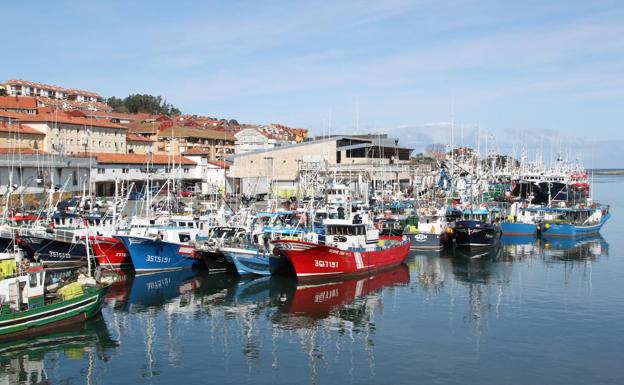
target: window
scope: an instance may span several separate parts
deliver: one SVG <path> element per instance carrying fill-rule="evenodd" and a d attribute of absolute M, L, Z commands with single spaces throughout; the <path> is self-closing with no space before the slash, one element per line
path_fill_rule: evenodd
<path fill-rule="evenodd" d="M 37 279 L 38 273 L 31 273 L 29 277 L 29 284 L 31 288 L 33 288 L 37 286 Z"/>
<path fill-rule="evenodd" d="M 122 173 L 125 174 L 129 173 L 129 169 L 127 168 L 122 168 Z"/>
<path fill-rule="evenodd" d="M 183 171 L 185 173 L 189 173 L 189 168 L 184 168 Z"/>
<path fill-rule="evenodd" d="M 98 168 L 98 174 L 103 174 L 105 173 L 105 169 L 101 168 Z"/>

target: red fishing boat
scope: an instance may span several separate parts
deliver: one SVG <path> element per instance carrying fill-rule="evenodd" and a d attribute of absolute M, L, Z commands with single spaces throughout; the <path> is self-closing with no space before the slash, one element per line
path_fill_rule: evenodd
<path fill-rule="evenodd" d="M 124 244 L 116 238 L 103 236 L 90 236 L 89 239 L 95 256 L 97 257 L 99 265 L 109 267 L 119 268 L 122 267 L 132 267 L 132 261 Z"/>
<path fill-rule="evenodd" d="M 410 242 L 406 240 L 379 240 L 379 230 L 366 225 L 362 219 L 357 217 L 353 220 L 337 219 L 332 219 L 324 221 L 325 235 L 309 234 L 310 241 L 285 239 L 272 241 L 274 245 L 274 251 L 288 258 L 293 267 L 298 278 L 302 279 L 318 277 L 368 273 L 377 270 L 401 264 L 407 258 L 410 248 Z"/>

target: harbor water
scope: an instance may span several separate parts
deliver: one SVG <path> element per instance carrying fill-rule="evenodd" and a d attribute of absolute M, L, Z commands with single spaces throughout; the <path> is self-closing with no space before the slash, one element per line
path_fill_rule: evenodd
<path fill-rule="evenodd" d="M 209 275 L 191 270 L 135 276 L 128 274 L 110 290 L 101 317 L 43 337 L 0 344 L 0 384 L 186 384 L 190 383 L 247 384 L 624 384 L 624 316 L 624 203 L 622 199 L 624 176 L 597 176 L 593 187 L 595 200 L 611 205 L 611 219 L 602 230 L 602 236 L 580 239 L 538 239 L 527 237 L 504 237 L 500 249 L 480 255 L 412 253 L 405 265 L 364 277 L 321 282 L 300 282 L 284 277 L 242 279 L 230 274 Z"/>

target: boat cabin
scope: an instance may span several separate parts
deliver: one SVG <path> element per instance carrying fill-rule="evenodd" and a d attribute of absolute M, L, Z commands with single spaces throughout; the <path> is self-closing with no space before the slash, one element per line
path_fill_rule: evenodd
<path fill-rule="evenodd" d="M 28 269 L 26 274 L 4 279 L 0 281 L 0 306 L 3 315 L 4 314 L 35 308 L 44 304 L 45 271 L 42 266 L 36 266 Z"/>
<path fill-rule="evenodd" d="M 368 245 L 376 244 L 379 239 L 379 230 L 367 228 L 366 224 L 361 221 L 353 220 L 326 220 L 324 224 L 325 232 L 324 238 L 327 245 L 332 245 L 344 250 L 349 249 L 355 249 L 364 248 Z"/>

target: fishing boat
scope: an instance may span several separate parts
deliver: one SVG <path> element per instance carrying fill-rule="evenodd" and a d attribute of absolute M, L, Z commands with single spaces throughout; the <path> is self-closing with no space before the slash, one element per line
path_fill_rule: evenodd
<path fill-rule="evenodd" d="M 315 233 L 306 234 L 309 240 L 283 239 L 272 241 L 274 248 L 278 254 L 285 256 L 293 266 L 296 275 L 299 279 L 367 273 L 383 268 L 402 264 L 409 254 L 410 243 L 406 240 L 379 240 L 379 230 L 372 227 L 364 214 L 359 214 L 351 219 L 329 219 L 324 221 L 325 233 L 321 236 Z"/>
<path fill-rule="evenodd" d="M 481 248 L 492 247 L 498 244 L 502 235 L 500 228 L 497 224 L 492 223 L 492 211 L 487 208 L 480 207 L 474 209 L 470 208 L 464 209 L 462 220 L 456 221 L 453 227 L 452 231 L 454 242 L 457 247 L 472 248 Z"/>
<path fill-rule="evenodd" d="M 86 244 L 80 235 L 67 234 L 55 233 L 57 234 L 37 235 L 20 235 L 17 241 L 19 245 L 25 252 L 28 258 L 36 262 L 41 263 L 49 267 L 59 267 L 78 266 L 86 264 L 88 255 L 87 251 Z"/>
<path fill-rule="evenodd" d="M 410 248 L 413 250 L 441 250 L 448 241 L 448 234 L 446 233 L 447 225 L 444 210 L 439 210 L 435 208 L 424 208 L 419 211 L 418 220 L 416 225 L 410 224 L 405 228 L 404 234 L 410 242 Z"/>
<path fill-rule="evenodd" d="M 137 273 L 173 270 L 188 269 L 199 266 L 201 262 L 201 258 L 195 253 L 195 248 L 187 242 L 176 241 L 173 237 L 166 237 L 166 231 L 154 237 L 145 236 L 115 235 L 125 246 L 131 258 L 134 269 Z"/>
<path fill-rule="evenodd" d="M 501 228 L 503 235 L 514 235 L 519 236 L 530 235 L 535 236 L 538 232 L 538 226 L 543 221 L 545 213 L 543 206 L 535 205 L 530 205 L 527 203 L 514 202 L 509 209 L 509 213 L 506 220 L 501 223 Z"/>
<path fill-rule="evenodd" d="M 545 209 L 550 219 L 546 219 L 541 225 L 541 235 L 544 237 L 578 237 L 595 235 L 599 233 L 602 227 L 610 217 L 609 206 L 605 206 L 593 204 L 588 207 L 584 205 L 580 205 L 576 207 L 558 207 Z"/>
<path fill-rule="evenodd" d="M 1 303 L 0 324 L 0 340 L 13 339 L 42 334 L 52 331 L 58 327 L 86 320 L 98 314 L 109 286 L 99 284 L 92 278 L 75 281 L 59 287 L 57 282 L 51 285 L 46 278 L 47 271 L 41 265 L 29 267 L 24 273 L 0 281 L 0 299 Z"/>
<path fill-rule="evenodd" d="M 229 271 L 235 269 L 232 261 L 227 259 L 221 251 L 221 248 L 227 243 L 241 239 L 245 237 L 248 231 L 245 227 L 235 226 L 220 226 L 209 229 L 207 239 L 196 242 L 196 251 L 203 261 L 205 266 L 209 273 L 217 273 Z"/>
<path fill-rule="evenodd" d="M 275 257 L 271 253 L 252 247 L 225 247 L 220 249 L 226 260 L 232 263 L 235 267 L 238 274 L 242 276 L 251 275 L 255 275 L 266 276 L 271 275 L 270 262 L 270 258 Z"/>
<path fill-rule="evenodd" d="M 95 256 L 100 266 L 105 266 L 111 268 L 117 268 L 132 267 L 132 261 L 126 248 L 123 243 L 117 238 L 110 236 L 104 236 L 95 235 L 88 237 Z"/>

